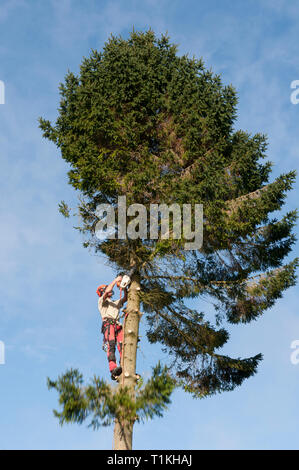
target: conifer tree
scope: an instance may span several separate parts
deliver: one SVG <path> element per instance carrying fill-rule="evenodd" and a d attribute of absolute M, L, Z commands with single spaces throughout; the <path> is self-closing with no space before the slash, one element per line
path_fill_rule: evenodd
<path fill-rule="evenodd" d="M 70 166 L 68 181 L 81 194 L 78 208 L 82 222 L 80 229 L 85 238 L 84 245 L 97 253 L 104 254 L 115 271 L 127 271 L 134 265 L 135 270 L 128 294 L 127 317 L 125 324 L 124 359 L 123 373 L 116 389 L 97 376 L 89 385 L 84 385 L 82 376 L 78 370 L 69 370 L 55 381 L 49 380 L 49 385 L 58 391 L 62 411 L 55 412 L 60 421 L 81 423 L 88 418 L 94 428 L 115 423 L 115 449 L 132 449 L 133 422 L 161 415 L 168 404 L 174 387 L 181 387 L 195 398 L 202 398 L 219 392 L 230 391 L 254 374 L 262 357 L 260 353 L 248 358 L 228 357 L 219 351 L 229 340 L 228 324 L 245 324 L 257 319 L 273 306 L 287 288 L 295 284 L 298 259 L 284 262 L 295 241 L 293 230 L 296 219 L 296 210 L 277 216 L 295 179 L 294 170 L 270 181 L 272 164 L 266 160 L 267 140 L 263 134 L 253 135 L 235 128 L 237 97 L 234 87 L 223 85 L 220 77 L 205 68 L 202 60 L 178 55 L 176 46 L 164 34 L 159 38 L 150 30 L 146 32 L 133 31 L 127 39 L 111 36 L 101 52 L 94 49 L 89 57 L 83 59 L 78 76 L 69 71 L 60 87 L 60 104 L 58 117 L 54 125 L 41 117 L 40 124 L 44 137 L 54 142 Z M 110 204 L 118 214 L 118 196 L 126 196 L 126 205 L 141 204 L 149 211 L 152 204 L 203 205 L 203 245 L 198 249 L 185 250 L 186 237 L 164 239 L 160 231 L 157 239 L 144 238 L 98 239 L 96 232 L 98 204 Z M 141 310 L 149 342 L 160 344 L 168 355 L 167 363 L 154 366 L 152 378 L 146 383 L 136 380 L 136 356 Z M 189 306 L 188 300 L 195 299 L 200 310 L 206 297 L 214 304 L 215 320 L 208 320 L 205 312 Z M 69 217 L 69 209 L 63 201 L 59 211 Z"/>

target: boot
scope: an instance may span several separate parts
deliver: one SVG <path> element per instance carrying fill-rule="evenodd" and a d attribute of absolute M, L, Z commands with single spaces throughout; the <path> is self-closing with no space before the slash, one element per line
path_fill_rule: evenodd
<path fill-rule="evenodd" d="M 120 366 L 115 368 L 111 371 L 111 379 L 113 380 L 117 380 L 117 377 L 122 374 L 122 369 Z"/>

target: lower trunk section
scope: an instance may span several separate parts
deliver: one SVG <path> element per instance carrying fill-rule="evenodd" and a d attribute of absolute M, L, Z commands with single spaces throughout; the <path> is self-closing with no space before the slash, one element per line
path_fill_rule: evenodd
<path fill-rule="evenodd" d="M 127 421 L 125 421 L 121 423 L 116 418 L 115 422 L 114 431 L 114 450 L 131 450 L 132 448 L 133 425 L 134 424 Z"/>

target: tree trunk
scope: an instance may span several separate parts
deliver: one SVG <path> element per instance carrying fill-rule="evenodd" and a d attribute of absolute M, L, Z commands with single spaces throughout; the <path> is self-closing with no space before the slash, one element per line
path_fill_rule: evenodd
<path fill-rule="evenodd" d="M 139 307 L 140 309 L 140 302 L 139 298 L 140 284 L 138 276 L 134 275 L 128 292 L 127 315 L 124 325 L 123 358 L 122 362 L 123 370 L 122 374 L 119 379 L 119 387 L 128 387 L 130 395 L 133 400 L 135 399 L 136 373 L 136 362 L 138 335 L 140 318 Z M 116 418 L 114 429 L 114 450 L 132 450 L 132 440 L 134 420 L 125 419 L 121 422 Z"/>

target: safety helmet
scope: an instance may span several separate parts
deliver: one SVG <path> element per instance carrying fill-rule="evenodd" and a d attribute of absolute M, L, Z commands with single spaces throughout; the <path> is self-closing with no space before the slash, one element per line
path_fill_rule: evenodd
<path fill-rule="evenodd" d="M 102 284 L 104 285 L 100 285 L 97 289 L 97 291 L 96 291 L 99 297 L 101 297 L 104 293 L 108 285 Z"/>

